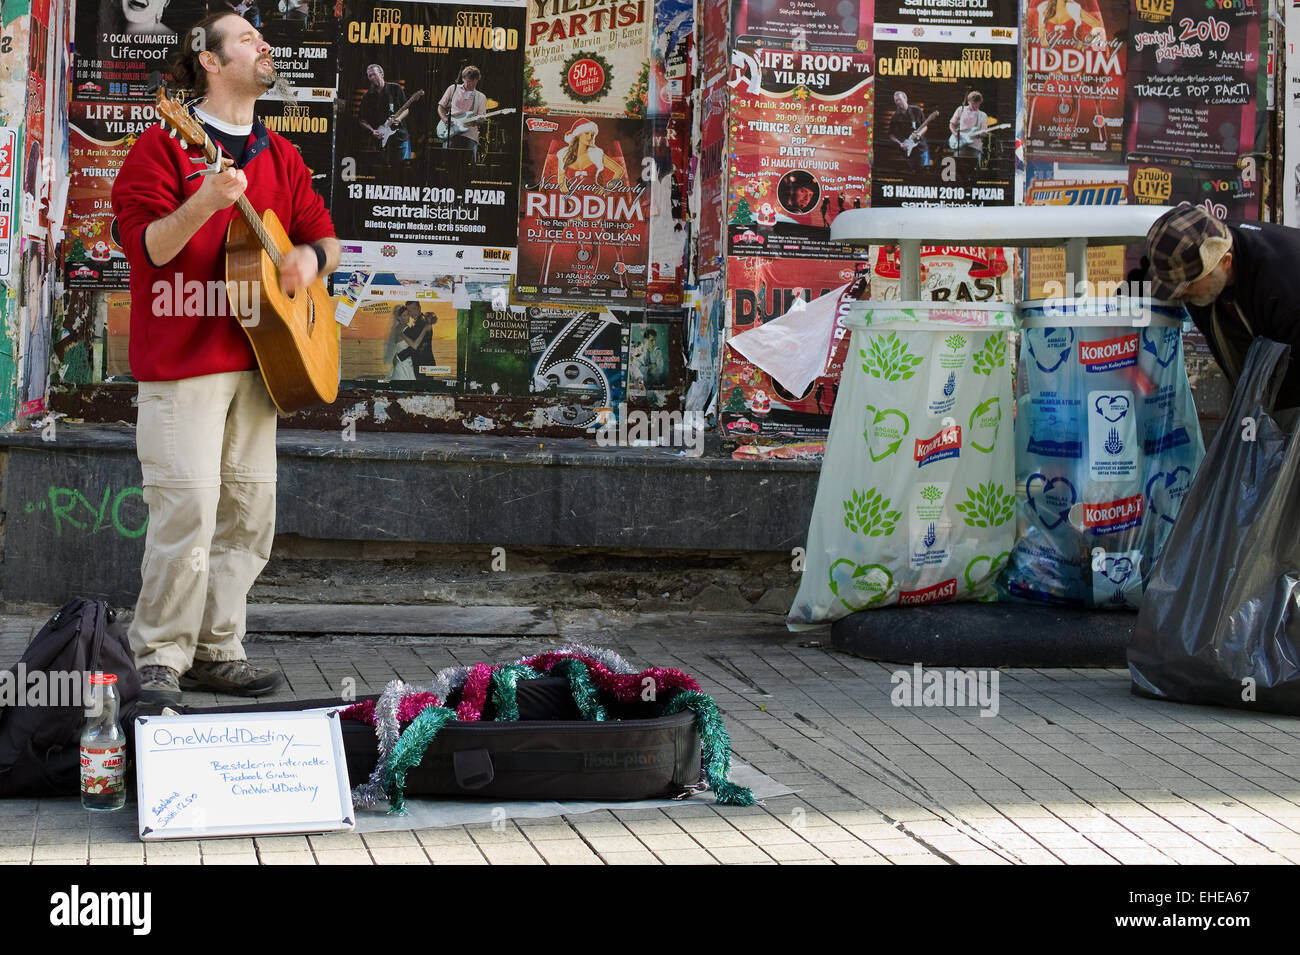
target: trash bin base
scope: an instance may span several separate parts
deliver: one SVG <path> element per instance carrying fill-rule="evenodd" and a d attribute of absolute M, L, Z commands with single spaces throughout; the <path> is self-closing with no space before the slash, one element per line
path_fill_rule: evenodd
<path fill-rule="evenodd" d="M 833 623 L 831 645 L 840 650 L 872 660 L 932 666 L 989 667 L 1126 667 L 1126 650 L 1136 626 L 1137 612 L 1088 610 L 1005 603 L 959 603 L 925 607 L 889 608 L 854 613 Z"/>

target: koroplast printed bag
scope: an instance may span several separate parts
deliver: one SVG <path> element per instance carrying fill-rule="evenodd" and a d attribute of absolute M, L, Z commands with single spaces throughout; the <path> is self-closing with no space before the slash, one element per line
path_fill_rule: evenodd
<path fill-rule="evenodd" d="M 869 303 L 844 319 L 852 335 L 809 528 L 805 569 L 787 624 L 795 630 L 830 622 L 857 610 L 954 600 L 994 600 L 994 580 L 1011 547 L 1014 525 L 1014 476 L 1008 334 L 1014 323 L 1011 305 L 885 307 Z"/>
<path fill-rule="evenodd" d="M 1205 450 L 1183 360 L 1181 305 L 1130 304 L 1123 299 L 1023 302 L 1015 440 L 1019 532 L 1000 585 L 1013 598 L 1057 604 L 1114 609 L 1137 608 L 1151 570 L 1162 549 Z"/>

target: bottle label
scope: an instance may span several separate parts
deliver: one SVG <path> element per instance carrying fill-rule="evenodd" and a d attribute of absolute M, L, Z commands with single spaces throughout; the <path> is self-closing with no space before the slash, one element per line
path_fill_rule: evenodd
<path fill-rule="evenodd" d="M 81 792 L 92 795 L 113 794 L 125 791 L 125 771 L 126 749 L 125 745 L 111 748 L 91 748 L 83 746 L 80 751 L 81 783 Z"/>

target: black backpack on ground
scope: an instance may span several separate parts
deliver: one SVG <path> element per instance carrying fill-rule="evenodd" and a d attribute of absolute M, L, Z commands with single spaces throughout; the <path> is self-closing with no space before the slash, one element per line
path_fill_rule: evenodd
<path fill-rule="evenodd" d="M 73 796 L 79 792 L 79 743 L 85 720 L 83 705 L 16 705 L 33 701 L 26 699 L 30 673 L 44 672 L 47 693 L 56 686 L 70 687 L 71 679 L 49 680 L 51 672 L 75 673 L 80 692 L 85 692 L 87 674 L 98 671 L 116 673 L 121 725 L 129 737 L 141 686 L 125 631 L 105 602 L 74 597 L 52 616 L 24 652 L 18 664 L 0 678 L 0 796 Z"/>

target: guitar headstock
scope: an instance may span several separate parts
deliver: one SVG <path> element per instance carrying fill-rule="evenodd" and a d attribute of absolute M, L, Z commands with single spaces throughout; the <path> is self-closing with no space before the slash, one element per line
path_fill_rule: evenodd
<path fill-rule="evenodd" d="M 203 127 L 193 115 L 188 106 L 178 100 L 171 99 L 167 94 L 165 87 L 160 86 L 156 93 L 156 109 L 160 124 L 172 138 L 178 139 L 187 146 L 200 146 L 206 153 L 210 151 L 215 152 Z"/>

